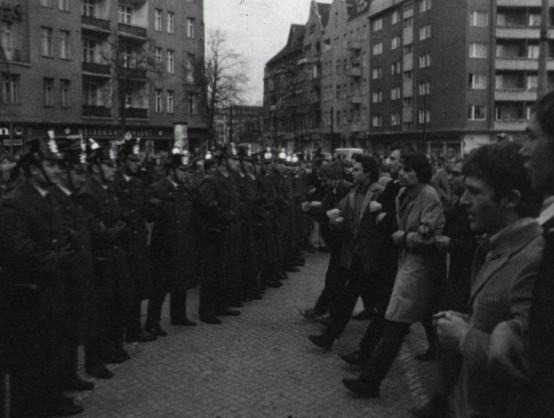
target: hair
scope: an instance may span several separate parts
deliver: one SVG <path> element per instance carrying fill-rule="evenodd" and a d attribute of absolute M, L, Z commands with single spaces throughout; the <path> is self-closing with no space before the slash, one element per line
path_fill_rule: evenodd
<path fill-rule="evenodd" d="M 377 160 L 371 156 L 359 154 L 356 154 L 352 156 L 353 161 L 360 163 L 362 165 L 364 173 L 370 173 L 370 181 L 373 182 L 378 181 L 379 177 L 379 164 Z"/>
<path fill-rule="evenodd" d="M 411 169 L 415 172 L 418 179 L 420 183 L 427 184 L 431 181 L 433 174 L 433 170 L 428 158 L 424 154 L 408 149 L 403 149 L 401 155 L 401 161 L 403 165 Z"/>
<path fill-rule="evenodd" d="M 493 190 L 494 196 L 494 200 L 497 201 L 504 197 L 508 196 L 512 190 L 517 190 L 520 194 L 520 202 L 515 211 L 521 216 L 531 216 L 536 214 L 537 204 L 536 193 L 533 192 L 530 178 L 527 171 L 524 166 L 525 160 L 519 153 L 519 145 L 509 142 L 500 142 L 502 143 L 488 144 L 476 149 L 469 153 L 464 162 L 462 170 L 463 174 L 467 177 L 474 177 L 483 181 Z"/>
<path fill-rule="evenodd" d="M 534 104 L 532 111 L 535 115 L 537 120 L 540 125 L 541 129 L 547 134 L 550 139 L 554 142 L 554 91 L 551 91 Z"/>
<path fill-rule="evenodd" d="M 337 162 L 333 162 L 325 165 L 321 167 L 319 171 L 319 175 L 320 177 L 324 177 L 330 180 L 338 180 L 342 178 L 342 169 L 341 164 Z"/>

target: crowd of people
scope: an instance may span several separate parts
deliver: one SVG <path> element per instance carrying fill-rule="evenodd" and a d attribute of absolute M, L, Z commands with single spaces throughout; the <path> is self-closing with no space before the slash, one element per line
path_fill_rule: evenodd
<path fill-rule="evenodd" d="M 78 349 L 84 347 L 84 372 L 97 379 L 111 379 L 114 373 L 105 365 L 131 360 L 124 343 L 147 343 L 168 336 L 161 311 L 168 295 L 171 326 L 193 326 L 187 307 L 188 290 L 199 285 L 199 320 L 214 326 L 222 323 L 222 317 L 239 315 L 243 304 L 263 298 L 266 288 L 277 288 L 305 263 L 304 252 L 318 249 L 330 253 L 324 287 L 313 306 L 301 312 L 306 319 L 324 324 L 324 332 L 308 337 L 314 346 L 328 351 L 345 330 L 360 297 L 365 310 L 357 317 L 371 319 L 356 351 L 339 354 L 343 361 L 361 370 L 358 378 L 343 378 L 346 389 L 363 397 L 380 397 L 380 389 L 413 323 L 423 323 L 429 347 L 419 360 L 438 359 L 441 379 L 430 402 L 410 412 L 419 417 L 554 417 L 554 285 L 552 263 L 554 168 L 554 96 L 552 92 L 535 105 L 524 145 L 506 141 L 480 147 L 461 160 L 452 158 L 437 170 L 428 157 L 410 148 L 393 147 L 385 161 L 370 155 L 355 155 L 350 162 L 316 156 L 312 161 L 264 153 L 252 155 L 246 148 L 220 147 L 207 158 L 195 158 L 179 149 L 159 160 L 145 158 L 135 140 L 125 141 L 116 147 L 78 140 L 49 138 L 28 140 L 16 163 L 2 160 L 3 186 L 0 207 L 0 319 L 1 323 L 0 366 L 5 379 L 3 406 L 14 417 L 70 416 L 84 411 L 65 391 L 93 390 L 94 383 L 79 376 Z"/>

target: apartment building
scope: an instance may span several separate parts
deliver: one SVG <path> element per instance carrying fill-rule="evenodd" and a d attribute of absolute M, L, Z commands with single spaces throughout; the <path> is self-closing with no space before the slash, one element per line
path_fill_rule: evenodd
<path fill-rule="evenodd" d="M 485 1 L 479 0 L 373 0 L 369 12 L 371 29 L 370 40 L 371 56 L 370 61 L 371 75 L 370 88 L 372 99 L 370 111 L 371 129 L 369 136 L 371 148 L 382 151 L 392 144 L 407 143 L 430 155 L 440 156 L 462 154 L 481 144 L 496 140 L 498 136 L 521 136 L 529 115 L 529 109 L 537 97 L 538 50 L 541 0 L 521 2 L 510 0 Z M 550 57 L 552 57 L 553 41 L 550 41 Z M 554 70 L 553 62 L 548 63 L 549 70 Z M 554 41 L 554 30 L 548 34 Z M 551 86 L 554 79 L 549 72 Z"/>
<path fill-rule="evenodd" d="M 0 137 L 5 144 L 18 143 L 25 138 L 44 135 L 52 128 L 58 136 L 82 134 L 103 141 L 116 139 L 126 132 L 146 140 L 153 140 L 156 148 L 167 149 L 173 138 L 174 123 L 187 123 L 191 146 L 198 146 L 205 140 L 207 133 L 205 94 L 199 81 L 199 73 L 204 56 L 203 0 L 10 0 L 3 3 L 0 27 L 1 44 L 0 69 L 2 84 L 0 91 Z"/>

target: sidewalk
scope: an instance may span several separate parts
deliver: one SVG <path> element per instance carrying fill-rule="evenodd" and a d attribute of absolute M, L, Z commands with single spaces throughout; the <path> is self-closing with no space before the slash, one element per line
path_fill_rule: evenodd
<path fill-rule="evenodd" d="M 328 352 L 321 352 L 312 346 L 306 336 L 320 331 L 320 326 L 303 320 L 297 310 L 312 305 L 322 286 L 328 255 L 308 254 L 306 265 L 300 273 L 292 274 L 282 288 L 269 290 L 263 300 L 249 303 L 238 317 L 225 317 L 223 326 L 200 324 L 195 327 L 175 327 L 168 325 L 167 312 L 161 324 L 171 335 L 148 344 L 134 344 L 126 346 L 133 359 L 123 364 L 111 367 L 116 377 L 107 381 L 97 381 L 95 391 L 77 395 L 85 408 L 84 417 L 138 417 L 142 418 L 181 417 L 199 418 L 258 417 L 306 418 L 325 417 L 351 417 L 400 418 L 409 417 L 408 408 L 425 401 L 435 377 L 433 363 L 418 363 L 413 360 L 414 353 L 425 350 L 424 335 L 421 326 L 414 326 L 398 359 L 382 387 L 381 398 L 376 400 L 361 399 L 349 394 L 341 382 L 342 377 L 355 372 L 338 358 L 337 354 L 354 349 L 368 322 L 351 321 L 341 340 Z M 189 293 L 191 319 L 197 321 L 198 291 Z"/>

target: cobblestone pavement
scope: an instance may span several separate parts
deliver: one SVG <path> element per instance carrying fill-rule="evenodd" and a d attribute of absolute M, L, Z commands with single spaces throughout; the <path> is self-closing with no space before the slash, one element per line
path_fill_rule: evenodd
<path fill-rule="evenodd" d="M 98 381 L 94 391 L 76 395 L 85 407 L 84 417 L 141 417 L 156 418 L 167 417 L 216 418 L 255 417 L 296 418 L 337 417 L 411 417 L 407 409 L 426 400 L 435 379 L 434 363 L 419 363 L 413 360 L 414 353 L 426 349 L 421 327 L 414 327 L 388 377 L 383 383 L 380 400 L 359 399 L 346 391 L 340 378 L 356 372 L 340 360 L 336 354 L 354 349 L 368 322 L 351 321 L 341 340 L 327 353 L 313 348 L 306 336 L 320 332 L 320 326 L 302 319 L 297 310 L 311 306 L 322 287 L 328 258 L 325 254 L 308 254 L 306 265 L 300 273 L 289 274 L 290 278 L 282 288 L 269 290 L 263 300 L 249 303 L 238 317 L 225 317 L 223 326 L 200 324 L 195 327 L 174 327 L 169 325 L 166 312 L 162 325 L 171 335 L 148 344 L 133 344 L 127 346 L 133 360 L 112 367 L 116 377 L 107 381 Z M 198 292 L 189 293 L 191 319 L 197 320 Z"/>

